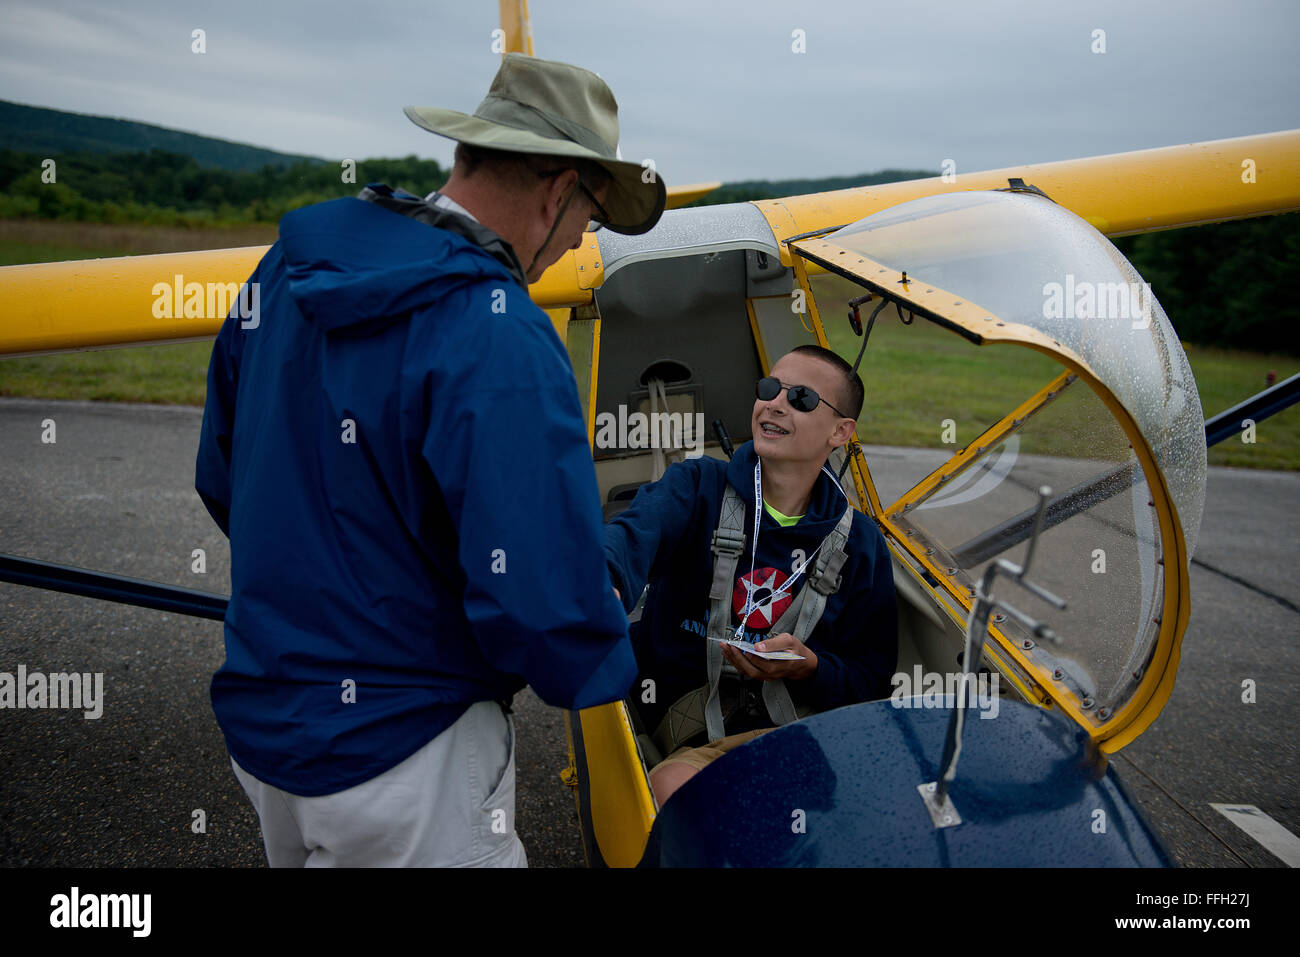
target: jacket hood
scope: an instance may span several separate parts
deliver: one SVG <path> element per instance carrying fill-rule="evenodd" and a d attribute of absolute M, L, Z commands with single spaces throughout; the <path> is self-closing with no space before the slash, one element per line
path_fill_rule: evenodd
<path fill-rule="evenodd" d="M 280 243 L 286 262 L 290 293 L 304 317 L 329 329 L 360 325 L 379 319 L 392 319 L 429 304 L 456 286 L 484 281 L 516 282 L 507 268 L 494 257 L 464 237 L 359 198 L 344 198 L 295 210 L 280 220 Z"/>
<path fill-rule="evenodd" d="M 782 532 L 798 530 L 798 534 L 828 534 L 843 516 L 844 510 L 850 504 L 847 498 L 825 472 L 820 472 L 812 491 L 806 516 L 797 525 L 786 529 L 776 526 Z M 753 476 L 754 466 L 758 459 L 751 440 L 738 447 L 727 466 L 726 474 L 728 483 L 732 485 L 745 503 L 752 507 L 755 501 Z M 765 516 L 764 522 L 771 521 L 770 516 Z"/>

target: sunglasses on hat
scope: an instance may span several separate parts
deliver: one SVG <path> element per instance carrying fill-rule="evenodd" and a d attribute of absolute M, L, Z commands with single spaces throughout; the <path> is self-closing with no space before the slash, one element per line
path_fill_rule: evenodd
<path fill-rule="evenodd" d="M 815 391 L 807 386 L 797 385 L 786 387 L 776 377 L 764 377 L 756 383 L 756 396 L 759 400 L 768 401 L 776 398 L 785 387 L 787 395 L 790 406 L 799 412 L 810 413 L 816 410 L 820 403 L 824 403 L 841 417 L 850 418 L 824 399 Z"/>

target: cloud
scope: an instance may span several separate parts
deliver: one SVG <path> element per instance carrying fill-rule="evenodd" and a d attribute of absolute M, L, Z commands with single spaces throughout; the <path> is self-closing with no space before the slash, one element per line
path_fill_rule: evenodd
<path fill-rule="evenodd" d="M 1288 47 L 1300 24 L 1300 6 L 1266 0 L 1223 6 L 1207 1 L 1168 6 L 1106 0 L 1078 8 L 1045 4 L 936 2 L 920 10 L 894 3 L 828 0 L 797 6 L 777 0 L 724 4 L 666 0 L 651 6 L 592 0 L 535 0 L 530 6 L 538 53 L 580 64 L 601 73 L 619 99 L 623 154 L 654 159 L 668 182 L 823 176 L 902 166 L 934 169 L 947 157 L 967 171 L 1300 127 L 1300 68 Z M 408 103 L 474 110 L 501 61 L 490 47 L 498 6 L 489 2 L 431 4 L 424 0 L 362 5 L 331 0 L 227 0 L 222 5 L 141 0 L 113 4 L 10 0 L 0 12 L 0 97 L 68 110 L 124 117 L 292 152 L 338 157 L 420 154 L 448 161 L 452 144 L 412 127 L 400 111 Z M 206 30 L 207 54 L 190 52 L 190 33 Z M 1092 53 L 1093 30 L 1105 30 L 1106 53 Z M 794 52 L 794 30 L 802 30 L 806 52 Z"/>

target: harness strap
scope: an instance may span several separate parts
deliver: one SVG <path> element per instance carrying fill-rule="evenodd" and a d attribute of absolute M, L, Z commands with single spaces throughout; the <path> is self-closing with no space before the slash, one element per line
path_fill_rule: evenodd
<path fill-rule="evenodd" d="M 715 556 L 707 633 L 710 638 L 727 639 L 736 568 L 745 545 L 744 524 L 745 504 L 729 483 L 725 487 L 718 525 L 715 531 L 711 548 Z M 703 711 L 704 721 L 709 741 L 725 736 L 724 723 L 719 696 L 719 686 L 724 664 L 721 642 L 714 640 L 706 641 L 707 693 Z"/>
<path fill-rule="evenodd" d="M 706 641 L 707 684 L 688 692 L 671 705 L 652 737 L 666 756 L 703 730 L 710 741 L 726 736 L 720 694 L 721 674 L 736 672 L 724 661 L 719 641 Z M 827 599 L 840 588 L 852 521 L 852 510 L 849 506 L 827 537 L 806 580 L 795 599 L 769 630 L 771 634 L 790 633 L 805 644 L 824 612 Z M 745 546 L 744 524 L 745 504 L 729 483 L 725 488 L 720 515 L 710 548 L 715 555 L 707 635 L 718 638 L 729 638 L 730 610 L 737 564 Z M 770 718 L 780 727 L 801 717 L 783 680 L 763 681 L 762 697 Z"/>
<path fill-rule="evenodd" d="M 847 542 L 852 522 L 852 509 L 846 507 L 844 514 L 827 538 L 811 573 L 796 598 L 769 630 L 770 634 L 790 633 L 799 641 L 806 644 L 811 633 L 822 616 L 829 595 L 837 591 L 841 583 L 841 570 L 847 558 Z M 777 727 L 788 724 L 800 717 L 784 680 L 763 681 L 762 695 L 769 715 Z"/>
<path fill-rule="evenodd" d="M 843 566 L 847 558 L 847 542 L 851 532 L 852 518 L 852 508 L 847 506 L 845 511 L 837 525 L 828 536 L 827 543 L 829 548 L 819 556 L 808 583 L 824 596 L 828 596 L 837 592 L 841 584 L 841 575 Z"/>

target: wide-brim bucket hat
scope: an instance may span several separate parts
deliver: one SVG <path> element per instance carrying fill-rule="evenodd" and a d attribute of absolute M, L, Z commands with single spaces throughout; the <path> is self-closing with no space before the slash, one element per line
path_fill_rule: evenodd
<path fill-rule="evenodd" d="M 403 112 L 417 125 L 436 134 L 480 148 L 586 159 L 599 164 L 613 177 L 604 206 L 609 217 L 608 228 L 623 234 L 641 234 L 654 227 L 666 205 L 666 187 L 654 168 L 619 158 L 617 104 L 608 86 L 595 73 L 572 65 L 509 52 L 505 57 L 488 93 L 473 115 L 443 108 L 406 106 Z"/>

